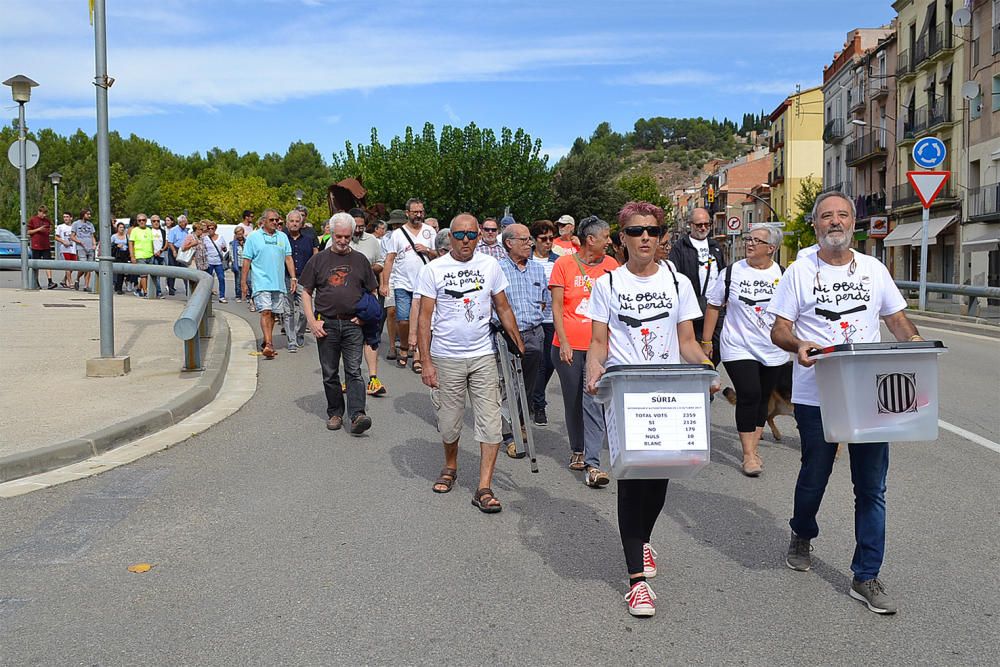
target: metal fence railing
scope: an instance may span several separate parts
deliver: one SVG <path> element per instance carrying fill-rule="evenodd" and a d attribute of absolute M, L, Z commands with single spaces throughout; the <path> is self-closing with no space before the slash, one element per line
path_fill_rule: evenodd
<path fill-rule="evenodd" d="M 184 342 L 184 371 L 204 370 L 200 338 L 211 338 L 212 298 L 213 278 L 210 274 L 195 269 L 176 266 L 112 263 L 113 273 L 130 275 L 180 279 L 187 283 L 187 304 L 172 326 L 174 334 Z M 30 284 L 37 284 L 37 270 L 92 271 L 96 274 L 99 268 L 99 261 L 87 262 L 59 260 L 40 260 L 30 259 L 28 263 L 30 271 Z M 20 259 L 0 259 L 0 269 L 20 269 Z"/>
<path fill-rule="evenodd" d="M 1000 299 L 1000 287 L 963 285 L 926 282 L 926 291 L 948 294 L 954 294 L 971 297 L 968 309 L 968 316 L 976 318 L 979 307 L 979 298 Z M 916 281 L 894 280 L 895 284 L 902 290 L 919 290 L 920 283 Z"/>

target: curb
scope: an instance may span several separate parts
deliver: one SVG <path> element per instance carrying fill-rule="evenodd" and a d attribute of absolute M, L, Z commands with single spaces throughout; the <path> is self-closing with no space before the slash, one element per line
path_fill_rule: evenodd
<path fill-rule="evenodd" d="M 921 324 L 934 328 L 941 328 L 971 334 L 994 338 L 1000 338 L 1000 326 L 988 320 L 957 315 L 907 309 L 905 313 L 910 320 L 917 324 Z"/>
<path fill-rule="evenodd" d="M 0 483 L 7 482 L 53 470 L 97 456 L 132 441 L 180 422 L 212 401 L 218 393 L 225 379 L 231 352 L 231 330 L 223 318 L 213 317 L 213 337 L 206 353 L 207 363 L 201 377 L 193 387 L 161 406 L 90 434 L 52 445 L 0 458 Z"/>

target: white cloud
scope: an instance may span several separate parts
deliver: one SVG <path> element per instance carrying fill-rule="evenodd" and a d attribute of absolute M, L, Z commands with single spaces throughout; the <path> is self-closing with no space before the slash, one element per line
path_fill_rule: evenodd
<path fill-rule="evenodd" d="M 342 115 L 337 114 L 335 115 L 328 115 L 323 117 L 323 121 L 331 125 L 340 123 L 342 119 Z"/>
<path fill-rule="evenodd" d="M 41 105 L 31 110 L 30 117 L 37 119 L 57 119 L 94 118 L 96 114 L 96 103 L 89 106 L 84 105 L 74 106 L 51 106 Z M 149 105 L 109 105 L 109 117 L 127 117 L 157 115 L 168 113 L 166 108 Z"/>
<path fill-rule="evenodd" d="M 446 103 L 443 107 L 445 113 L 451 123 L 458 123 L 461 121 L 460 117 L 456 114 L 451 105 Z"/>
<path fill-rule="evenodd" d="M 549 155 L 548 165 L 550 166 L 554 165 L 557 161 L 566 156 L 571 151 L 571 146 L 563 145 L 543 146 L 540 151 L 541 155 Z"/>
<path fill-rule="evenodd" d="M 611 82 L 623 85 L 642 85 L 661 86 L 684 85 L 699 85 L 716 82 L 721 78 L 717 75 L 707 71 L 692 69 L 686 69 L 658 72 L 642 72 L 619 78 Z"/>

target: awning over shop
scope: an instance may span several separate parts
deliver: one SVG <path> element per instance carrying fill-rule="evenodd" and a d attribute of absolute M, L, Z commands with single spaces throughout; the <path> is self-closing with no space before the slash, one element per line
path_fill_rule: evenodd
<path fill-rule="evenodd" d="M 921 223 L 905 223 L 903 224 L 898 224 L 883 240 L 886 247 L 902 246 L 911 244 L 913 234 L 920 232 Z"/>
<path fill-rule="evenodd" d="M 920 245 L 922 233 L 922 222 L 899 224 L 884 240 L 885 246 L 890 247 L 910 245 Z M 930 218 L 928 228 L 928 245 L 936 245 L 936 237 L 957 220 L 957 215 Z"/>
<path fill-rule="evenodd" d="M 972 252 L 982 252 L 1000 250 L 1000 229 L 996 229 L 974 238 L 964 241 L 962 245 L 963 251 Z"/>

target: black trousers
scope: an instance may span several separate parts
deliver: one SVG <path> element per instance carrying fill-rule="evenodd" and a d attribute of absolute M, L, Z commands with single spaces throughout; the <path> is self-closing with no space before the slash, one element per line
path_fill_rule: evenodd
<path fill-rule="evenodd" d="M 769 398 L 775 386 L 781 366 L 768 367 L 756 360 L 725 361 L 725 368 L 733 382 L 737 397 L 735 416 L 737 431 L 741 433 L 750 433 L 765 425 L 768 413 Z"/>
<path fill-rule="evenodd" d="M 669 480 L 665 479 L 621 479 L 617 481 L 618 517 L 618 524 L 628 572 L 631 575 L 643 573 L 643 543 L 649 543 L 652 531 L 664 505 L 666 492 Z"/>

